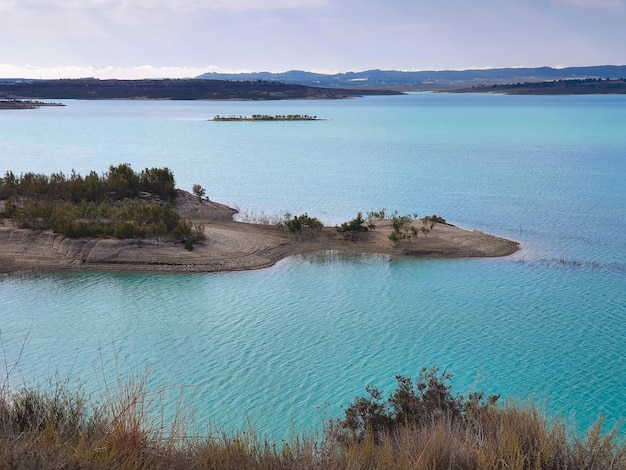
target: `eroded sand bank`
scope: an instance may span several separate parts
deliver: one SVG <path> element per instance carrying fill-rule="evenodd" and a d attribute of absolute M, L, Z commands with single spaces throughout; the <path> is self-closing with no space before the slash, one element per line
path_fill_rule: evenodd
<path fill-rule="evenodd" d="M 436 224 L 428 234 L 394 248 L 388 237 L 392 230 L 390 221 L 376 221 L 376 230 L 369 232 L 367 237 L 358 241 L 346 241 L 332 228 L 328 228 L 315 240 L 297 241 L 289 233 L 274 226 L 244 223 L 232 221 L 235 210 L 223 205 L 206 201 L 200 202 L 189 194 L 179 196 L 178 209 L 183 217 L 205 224 L 206 242 L 195 246 L 193 251 L 186 251 L 182 244 L 155 240 L 71 239 L 53 233 L 18 229 L 7 224 L 0 226 L 0 272 L 6 273 L 27 270 L 73 269 L 80 270 L 190 272 L 209 272 L 247 270 L 267 267 L 288 256 L 323 250 L 334 250 L 358 253 L 373 253 L 400 256 L 438 258 L 494 257 L 511 255 L 519 249 L 519 243 L 477 231 L 470 231 L 446 224 Z"/>

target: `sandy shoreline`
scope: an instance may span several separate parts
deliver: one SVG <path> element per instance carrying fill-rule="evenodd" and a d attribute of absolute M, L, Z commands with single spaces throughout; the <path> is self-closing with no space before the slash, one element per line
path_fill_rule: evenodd
<path fill-rule="evenodd" d="M 519 249 L 519 243 L 476 231 L 470 231 L 446 224 L 436 224 L 429 234 L 395 248 L 387 237 L 391 232 L 390 221 L 379 221 L 364 241 L 346 241 L 332 228 L 326 228 L 318 240 L 310 241 L 296 241 L 289 233 L 274 226 L 235 222 L 232 218 L 236 211 L 224 205 L 206 201 L 201 202 L 189 195 L 179 196 L 178 209 L 182 216 L 205 224 L 206 242 L 195 246 L 193 251 L 184 250 L 183 244 L 154 240 L 72 239 L 47 231 L 41 232 L 18 229 L 9 225 L 0 225 L 0 273 L 39 270 L 89 270 L 112 271 L 191 272 L 241 271 L 270 267 L 280 260 L 290 256 L 318 251 L 331 250 L 355 253 L 385 254 L 392 256 L 435 258 L 500 257 L 511 255 Z"/>

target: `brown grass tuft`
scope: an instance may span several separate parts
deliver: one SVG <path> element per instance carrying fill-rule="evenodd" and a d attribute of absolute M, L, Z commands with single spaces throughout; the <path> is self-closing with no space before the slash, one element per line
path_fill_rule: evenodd
<path fill-rule="evenodd" d="M 469 408 L 462 420 L 455 415 L 438 414 L 416 424 L 406 424 L 377 433 L 367 431 L 362 438 L 346 441 L 336 421 L 327 422 L 322 435 L 293 435 L 288 441 L 274 442 L 259 437 L 251 425 L 247 431 L 228 434 L 212 426 L 204 436 L 187 437 L 185 433 L 185 413 L 172 425 L 156 424 L 151 420 L 149 411 L 162 399 L 162 394 L 147 393 L 145 375 L 125 382 L 119 381 L 114 389 L 106 387 L 99 405 L 88 403 L 79 387 L 73 387 L 66 381 L 57 381 L 44 390 L 28 388 L 13 392 L 3 387 L 0 394 L 0 468 L 35 469 L 277 469 L 392 469 L 396 470 L 445 469 L 498 469 L 626 469 L 626 447 L 620 438 L 619 427 L 603 433 L 605 421 L 601 416 L 583 437 L 571 434 L 563 419 L 552 419 L 533 402 L 522 405 L 510 401 L 503 405 Z"/>

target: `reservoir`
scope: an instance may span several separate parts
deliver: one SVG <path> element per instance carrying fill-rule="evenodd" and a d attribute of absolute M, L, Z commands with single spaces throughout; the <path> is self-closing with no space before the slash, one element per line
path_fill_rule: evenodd
<path fill-rule="evenodd" d="M 157 411 L 169 420 L 180 407 L 193 410 L 195 423 L 202 428 L 209 422 L 229 430 L 247 428 L 249 422 L 263 435 L 281 439 L 296 431 L 319 429 L 324 419 L 341 416 L 342 409 L 371 384 L 390 391 L 397 373 L 415 377 L 421 368 L 436 365 L 454 374 L 453 387 L 459 394 L 477 389 L 522 401 L 531 397 L 553 413 L 563 413 L 585 428 L 602 413 L 611 425 L 626 414 L 626 96 L 522 96 L 416 93 L 408 95 L 329 101 L 237 102 L 115 101 L 65 101 L 66 106 L 0 112 L 0 173 L 106 172 L 110 165 L 129 162 L 134 169 L 169 167 L 183 190 L 201 183 L 210 199 L 238 208 L 243 219 L 306 213 L 331 226 L 371 210 L 443 216 L 449 223 L 517 240 L 523 248 L 513 256 L 495 259 L 415 260 L 323 253 L 286 259 L 271 268 L 251 272 L 200 274 L 68 273 L 27 273 L 0 278 L 0 377 L 8 376 L 10 387 L 48 383 L 55 375 L 81 385 L 95 400 L 119 378 L 145 374 Z M 319 121 L 245 122 L 210 122 L 215 115 L 253 115 L 318 115 Z"/>

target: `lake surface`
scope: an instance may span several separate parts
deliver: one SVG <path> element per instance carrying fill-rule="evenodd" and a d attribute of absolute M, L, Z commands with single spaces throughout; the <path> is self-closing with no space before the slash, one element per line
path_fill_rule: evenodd
<path fill-rule="evenodd" d="M 146 167 L 170 167 L 183 190 L 199 182 L 212 200 L 238 207 L 246 217 L 307 213 L 331 225 L 353 218 L 358 211 L 380 210 L 443 216 L 448 222 L 518 240 L 524 248 L 512 257 L 497 259 L 450 260 L 400 260 L 377 256 L 319 255 L 287 259 L 271 268 L 254 272 L 187 275 L 96 273 L 58 273 L 0 278 L 0 361 L 5 371 L 18 363 L 10 378 L 11 385 L 44 383 L 56 374 L 82 383 L 96 398 L 106 382 L 147 370 L 149 390 L 163 391 L 165 419 L 173 415 L 182 392 L 184 406 L 193 406 L 197 423 L 211 422 L 230 430 L 253 424 L 262 434 L 276 438 L 288 437 L 292 424 L 298 430 L 318 429 L 324 417 L 335 416 L 371 383 L 390 391 L 396 374 L 416 376 L 421 368 L 436 365 L 453 373 L 456 392 L 479 389 L 524 401 L 529 396 L 586 427 L 602 412 L 611 424 L 626 414 L 626 96 L 540 96 L 421 94 L 334 101 L 237 102 L 67 101 L 67 107 L 0 112 L 0 171 L 85 174 L 127 161 L 137 172 Z M 313 114 L 325 120 L 300 122 L 208 122 L 212 116 L 255 114 Z"/>

